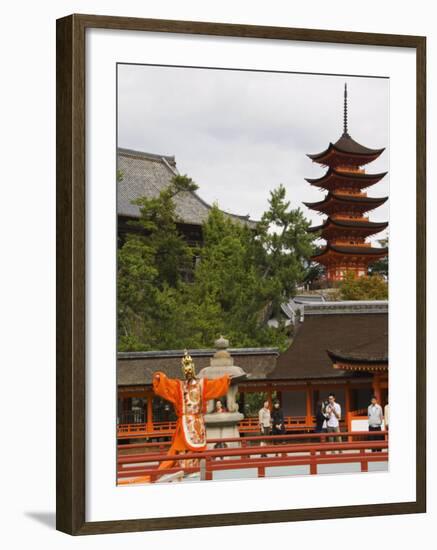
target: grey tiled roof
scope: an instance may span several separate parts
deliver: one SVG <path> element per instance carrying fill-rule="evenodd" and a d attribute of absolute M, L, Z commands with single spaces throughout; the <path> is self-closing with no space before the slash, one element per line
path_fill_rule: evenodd
<path fill-rule="evenodd" d="M 161 371 L 173 378 L 181 378 L 181 360 L 184 350 L 168 350 L 166 351 L 132 352 L 118 352 L 117 357 L 117 386 L 123 386 L 151 384 L 154 372 Z M 235 364 L 241 367 L 247 373 L 249 381 L 263 379 L 274 369 L 279 352 L 278 348 L 229 348 L 228 350 L 234 359 Z M 197 372 L 210 365 L 210 361 L 216 350 L 212 349 L 199 349 L 195 350 L 189 349 L 190 354 L 193 358 Z"/>
<path fill-rule="evenodd" d="M 388 301 L 345 301 L 343 302 L 327 302 L 311 305 L 305 305 L 305 314 L 303 322 L 298 327 L 293 341 L 288 349 L 279 356 L 275 369 L 268 374 L 268 378 L 277 380 L 286 379 L 297 379 L 336 378 L 345 376 L 345 371 L 334 369 L 327 350 L 336 350 L 344 356 L 353 356 L 372 361 L 376 358 L 388 358 Z"/>
<path fill-rule="evenodd" d="M 155 197 L 170 184 L 171 180 L 178 172 L 174 156 L 159 155 L 119 148 L 118 153 L 118 168 L 122 174 L 122 180 L 118 182 L 117 197 L 117 212 L 119 216 L 125 216 L 133 218 L 139 218 L 139 206 L 132 204 L 133 200 L 144 196 L 150 198 Z M 211 206 L 193 192 L 180 192 L 174 198 L 177 216 L 186 224 L 201 225 L 207 219 Z M 233 214 L 225 213 L 233 220 L 254 226 L 255 222 L 244 216 L 238 216 Z"/>

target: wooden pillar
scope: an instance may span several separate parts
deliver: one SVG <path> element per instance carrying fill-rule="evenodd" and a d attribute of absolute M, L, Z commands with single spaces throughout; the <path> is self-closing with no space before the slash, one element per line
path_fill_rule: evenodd
<path fill-rule="evenodd" d="M 312 393 L 313 393 L 312 385 L 309 383 L 307 384 L 306 393 L 306 425 L 309 426 L 313 424 L 313 397 Z"/>
<path fill-rule="evenodd" d="M 380 404 L 383 408 L 388 402 L 388 380 L 387 375 L 383 374 L 381 374 L 381 400 Z"/>
<path fill-rule="evenodd" d="M 154 431 L 153 430 L 153 406 L 152 408 L 153 400 L 153 395 L 148 393 L 146 396 L 147 401 L 146 406 L 146 415 L 147 421 L 146 428 L 148 432 Z"/>
<path fill-rule="evenodd" d="M 373 392 L 376 398 L 378 403 L 381 404 L 381 390 L 380 375 L 379 373 L 375 373 L 373 377 Z"/>
<path fill-rule="evenodd" d="M 314 396 L 314 402 L 316 403 L 320 401 L 320 389 L 315 389 L 313 394 Z M 314 411 L 315 413 L 315 408 Z"/>
<path fill-rule="evenodd" d="M 348 382 L 346 382 L 345 391 L 345 412 L 344 416 L 346 417 L 347 413 L 349 413 L 351 410 L 351 396 L 350 383 Z"/>

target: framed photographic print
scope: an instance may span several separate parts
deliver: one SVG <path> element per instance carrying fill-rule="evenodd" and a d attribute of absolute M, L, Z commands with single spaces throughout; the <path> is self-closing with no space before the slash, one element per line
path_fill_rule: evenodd
<path fill-rule="evenodd" d="M 426 128 L 426 41 L 424 37 L 83 15 L 72 15 L 57 21 L 57 529 L 75 535 L 425 512 L 426 507 L 425 280 Z"/>

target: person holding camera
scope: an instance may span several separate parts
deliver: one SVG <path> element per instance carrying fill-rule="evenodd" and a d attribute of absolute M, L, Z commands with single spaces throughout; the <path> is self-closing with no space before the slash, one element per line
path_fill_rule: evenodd
<path fill-rule="evenodd" d="M 341 408 L 340 404 L 336 402 L 335 394 L 331 393 L 328 397 L 328 403 L 325 409 L 325 413 L 327 416 L 327 421 L 326 421 L 328 433 L 339 433 L 340 431 Z M 340 435 L 335 436 L 330 436 L 328 439 L 329 442 L 334 442 L 334 440 L 340 443 L 343 441 Z M 340 453 L 342 451 L 337 451 Z"/>

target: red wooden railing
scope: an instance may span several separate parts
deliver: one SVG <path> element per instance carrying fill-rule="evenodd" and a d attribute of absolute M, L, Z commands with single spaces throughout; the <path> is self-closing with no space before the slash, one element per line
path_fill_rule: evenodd
<path fill-rule="evenodd" d="M 364 432 L 345 432 L 340 435 L 353 440 L 338 442 L 325 442 L 333 434 L 298 434 L 275 436 L 257 436 L 245 438 L 229 438 L 225 440 L 210 440 L 210 443 L 219 442 L 238 443 L 242 446 L 223 449 L 213 449 L 205 451 L 172 456 L 161 452 L 142 454 L 118 454 L 117 467 L 119 483 L 132 483 L 146 481 L 155 482 L 163 475 L 182 471 L 186 474 L 200 472 L 202 479 L 212 479 L 214 471 L 255 468 L 259 477 L 264 477 L 266 467 L 309 465 L 311 474 L 317 474 L 317 466 L 323 464 L 360 463 L 361 471 L 368 471 L 368 462 L 384 462 L 388 460 L 388 431 L 377 434 L 384 440 L 360 441 L 353 441 L 354 438 L 374 436 L 374 433 Z M 198 459 L 198 466 L 183 468 L 179 466 L 158 471 L 157 463 L 173 459 L 177 460 L 186 459 Z M 148 443 L 121 445 L 119 449 L 147 448 Z M 319 443 L 293 443 L 292 440 L 318 438 Z M 262 446 L 253 444 L 261 441 L 268 444 Z M 272 456 L 260 458 L 260 453 Z M 371 450 L 380 451 L 372 454 Z M 274 445 L 278 440 L 282 443 Z M 326 454 L 340 452 L 341 454 Z"/>
<path fill-rule="evenodd" d="M 117 435 L 118 439 L 142 438 L 148 438 L 167 437 L 171 436 L 174 432 L 176 425 L 175 421 L 169 422 L 153 422 L 150 426 L 148 423 L 120 424 L 117 427 Z M 307 425 L 305 416 L 288 416 L 284 418 L 284 424 L 287 432 L 300 431 L 310 431 L 314 429 L 315 419 L 313 416 L 313 424 Z M 239 422 L 239 430 L 240 434 L 259 433 L 259 422 L 258 417 L 248 417 Z"/>
<path fill-rule="evenodd" d="M 259 421 L 258 417 L 247 417 L 239 422 L 239 429 L 240 433 L 259 432 Z M 307 428 L 306 423 L 306 416 L 285 416 L 284 419 L 284 423 L 286 430 L 290 430 L 303 428 L 303 429 Z"/>
<path fill-rule="evenodd" d="M 151 426 L 151 430 L 148 423 L 118 424 L 117 429 L 117 438 L 122 439 L 141 437 L 147 437 L 170 436 L 174 433 L 176 426 L 176 421 L 171 421 L 167 422 L 154 422 Z"/>
<path fill-rule="evenodd" d="M 355 419 L 366 419 L 367 417 L 367 408 L 363 408 L 361 409 L 354 410 L 346 413 L 346 429 L 350 432 L 352 432 L 352 421 Z"/>

